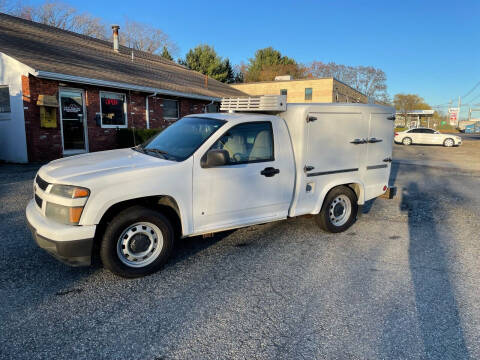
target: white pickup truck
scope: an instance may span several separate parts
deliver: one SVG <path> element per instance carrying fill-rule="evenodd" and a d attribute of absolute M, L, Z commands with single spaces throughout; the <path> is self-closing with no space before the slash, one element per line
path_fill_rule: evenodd
<path fill-rule="evenodd" d="M 350 227 L 356 219 L 359 205 L 384 193 L 388 186 L 392 153 L 394 109 L 385 106 L 357 104 L 286 104 L 283 95 L 243 99 L 225 99 L 221 108 L 231 112 L 189 115 L 176 122 L 145 144 L 132 148 L 92 153 L 55 160 L 40 168 L 34 180 L 34 197 L 27 206 L 26 215 L 37 244 L 59 259 L 72 265 L 90 265 L 93 251 L 98 250 L 104 266 L 116 274 L 126 277 L 138 277 L 157 271 L 169 258 L 176 238 L 200 235 L 313 213 L 319 226 L 328 232 L 341 232 Z"/>

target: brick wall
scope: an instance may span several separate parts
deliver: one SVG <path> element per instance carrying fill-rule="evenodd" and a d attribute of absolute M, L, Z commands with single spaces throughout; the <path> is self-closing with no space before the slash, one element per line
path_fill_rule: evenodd
<path fill-rule="evenodd" d="M 148 94 L 114 89 L 101 88 L 94 86 L 75 84 L 61 84 L 57 81 L 41 79 L 29 75 L 29 77 L 22 77 L 24 99 L 27 146 L 29 161 L 46 161 L 60 158 L 63 154 L 59 110 L 57 110 L 57 128 L 51 129 L 40 128 L 40 117 L 39 108 L 36 104 L 39 94 L 57 96 L 62 86 L 84 90 L 87 125 L 88 146 L 89 152 L 113 149 L 117 147 L 117 130 L 113 128 L 102 128 L 97 122 L 97 116 L 100 112 L 100 91 L 108 91 L 126 94 L 127 103 L 127 117 L 128 127 L 146 128 L 146 98 Z M 165 120 L 163 116 L 163 99 L 168 97 L 155 96 L 148 99 L 149 103 L 150 128 L 155 129 L 164 128 L 171 124 L 174 120 Z M 179 103 L 179 117 L 194 113 L 203 113 L 205 105 L 210 102 L 184 98 L 175 98 Z"/>
<path fill-rule="evenodd" d="M 46 129 L 40 127 L 40 108 L 36 105 L 39 94 L 48 95 L 58 95 L 58 82 L 36 78 L 32 76 L 26 77 L 22 75 L 22 84 L 24 108 L 28 159 L 35 162 L 40 161 L 46 161 L 62 157 L 62 143 L 58 110 L 57 111 L 57 128 Z"/>

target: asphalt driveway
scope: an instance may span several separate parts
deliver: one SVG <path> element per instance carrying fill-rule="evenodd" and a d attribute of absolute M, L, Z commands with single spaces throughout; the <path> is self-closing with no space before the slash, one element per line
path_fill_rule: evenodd
<path fill-rule="evenodd" d="M 403 148 L 396 146 L 391 181 L 400 189 L 394 200 L 377 199 L 364 207 L 362 216 L 349 231 L 336 235 L 321 233 L 310 216 L 219 234 L 210 239 L 196 238 L 179 240 L 173 258 L 163 271 L 143 279 L 127 280 L 116 277 L 101 268 L 71 268 L 61 264 L 36 247 L 26 227 L 24 209 L 32 194 L 32 180 L 36 170 L 34 166 L 0 165 L 0 226 L 2 233 L 0 252 L 0 358 L 5 359 L 281 359 L 480 359 L 480 241 L 480 172 L 463 166 L 461 161 L 446 159 L 453 166 L 429 166 L 430 154 L 417 164 Z M 480 157 L 479 151 L 469 159 L 476 162 Z"/>

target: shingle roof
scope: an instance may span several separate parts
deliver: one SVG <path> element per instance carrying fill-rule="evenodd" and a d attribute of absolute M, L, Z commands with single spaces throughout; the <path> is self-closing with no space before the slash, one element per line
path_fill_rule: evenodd
<path fill-rule="evenodd" d="M 114 52 L 112 43 L 42 24 L 0 13 L 0 51 L 38 71 L 50 72 L 106 81 L 130 84 L 139 86 L 212 97 L 237 96 L 244 95 L 241 91 L 208 77 L 208 88 L 205 87 L 205 76 L 159 56 L 121 46 L 118 53 Z M 132 61 L 132 50 L 134 60 Z"/>

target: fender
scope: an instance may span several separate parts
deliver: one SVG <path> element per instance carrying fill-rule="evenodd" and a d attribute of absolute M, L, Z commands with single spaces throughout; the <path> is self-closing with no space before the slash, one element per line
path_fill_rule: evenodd
<path fill-rule="evenodd" d="M 348 185 L 355 184 L 359 189 L 351 188 L 356 192 L 358 199 L 358 205 L 363 205 L 365 201 L 364 200 L 364 196 L 365 192 L 364 183 L 354 176 L 350 178 L 334 179 L 330 182 L 325 185 L 322 190 L 319 196 L 316 204 L 311 214 L 318 214 L 322 208 L 323 202 L 328 192 L 332 189 L 337 186 L 344 185 Z"/>

